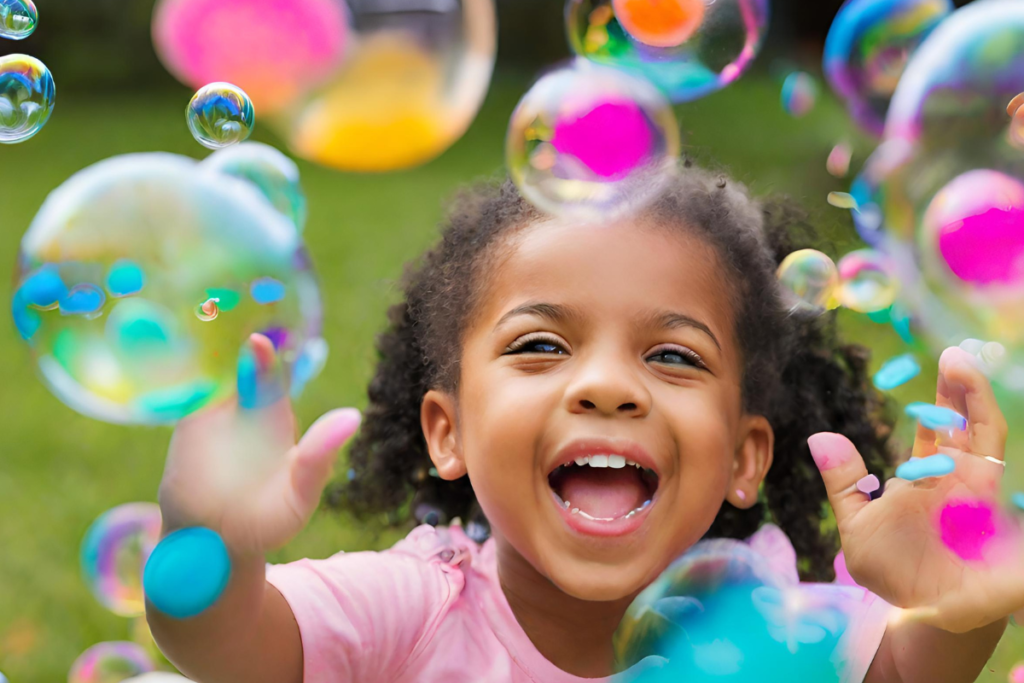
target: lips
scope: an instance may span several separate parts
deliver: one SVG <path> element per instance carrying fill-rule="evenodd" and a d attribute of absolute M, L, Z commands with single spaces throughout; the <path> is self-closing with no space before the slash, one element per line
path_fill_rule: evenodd
<path fill-rule="evenodd" d="M 582 531 L 594 531 L 595 526 L 624 527 L 620 523 L 631 519 L 651 506 L 657 492 L 659 477 L 649 456 L 635 444 L 624 444 L 617 447 L 609 443 L 577 442 L 562 451 L 558 460 L 559 464 L 548 474 L 548 482 L 556 502 L 568 516 L 589 522 Z M 595 532 L 603 535 L 611 527 Z"/>

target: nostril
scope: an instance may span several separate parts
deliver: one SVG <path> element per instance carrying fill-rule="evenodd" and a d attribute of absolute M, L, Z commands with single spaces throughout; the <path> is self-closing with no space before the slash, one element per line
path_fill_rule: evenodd
<path fill-rule="evenodd" d="M 592 402 L 588 400 L 580 400 L 580 404 L 583 408 L 588 410 L 596 408 L 596 405 Z"/>
<path fill-rule="evenodd" d="M 635 403 L 626 403 L 619 406 L 619 410 L 625 412 L 632 412 L 637 410 L 637 407 Z"/>

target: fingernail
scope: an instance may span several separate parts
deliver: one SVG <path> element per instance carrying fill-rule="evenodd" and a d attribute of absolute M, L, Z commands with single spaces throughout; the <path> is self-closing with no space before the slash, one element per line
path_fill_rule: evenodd
<path fill-rule="evenodd" d="M 820 472 L 826 471 L 842 465 L 851 459 L 852 449 L 847 439 L 838 434 L 823 432 L 811 436 L 808 440 L 808 445 L 813 459 Z"/>
<path fill-rule="evenodd" d="M 253 333 L 242 347 L 239 355 L 237 373 L 237 388 L 240 406 L 247 409 L 255 409 L 267 407 L 282 398 L 285 392 L 283 367 L 271 341 L 263 335 Z"/>
<path fill-rule="evenodd" d="M 976 369 L 981 369 L 981 362 L 978 356 L 961 347 L 949 347 L 942 352 L 938 364 L 940 372 L 946 372 L 949 367 L 950 363 L 964 363 Z M 979 354 L 982 349 L 978 349 Z"/>
<path fill-rule="evenodd" d="M 361 413 L 355 408 L 344 408 L 332 411 L 320 417 L 307 431 L 301 440 L 299 445 L 302 450 L 311 449 L 317 452 L 332 451 L 337 450 L 357 431 L 361 421 Z"/>

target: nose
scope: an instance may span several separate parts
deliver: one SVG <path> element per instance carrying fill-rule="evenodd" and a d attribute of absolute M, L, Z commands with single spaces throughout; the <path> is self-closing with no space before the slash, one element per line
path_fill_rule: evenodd
<path fill-rule="evenodd" d="M 651 393 L 642 380 L 637 369 L 606 354 L 590 358 L 579 365 L 579 370 L 573 378 L 566 392 L 567 406 L 570 412 L 580 414 L 595 414 L 608 416 L 643 417 L 650 413 L 652 401 Z"/>

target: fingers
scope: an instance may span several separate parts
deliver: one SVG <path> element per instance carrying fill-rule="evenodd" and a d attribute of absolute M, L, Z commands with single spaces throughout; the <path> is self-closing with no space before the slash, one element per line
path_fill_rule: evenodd
<path fill-rule="evenodd" d="M 243 345 L 238 358 L 237 375 L 238 404 L 244 409 L 252 410 L 268 407 L 282 398 L 286 392 L 286 382 L 283 366 L 270 339 L 260 334 L 252 334 Z"/>
<path fill-rule="evenodd" d="M 808 442 L 811 453 L 824 481 L 829 500 L 841 529 L 844 522 L 852 517 L 870 501 L 870 497 L 858 490 L 857 483 L 869 474 L 862 458 L 851 441 L 842 435 L 831 433 L 820 433 L 809 437 Z"/>
<path fill-rule="evenodd" d="M 292 456 L 292 485 L 297 499 L 305 512 L 311 512 L 317 505 L 324 487 L 329 479 L 336 452 L 358 429 L 361 420 L 360 411 L 350 408 L 333 411 L 324 415 L 311 426 L 294 450 Z"/>
<path fill-rule="evenodd" d="M 990 382 L 978 366 L 973 356 L 958 348 L 950 348 L 943 353 L 939 362 L 939 370 L 944 379 L 952 406 L 968 418 L 968 429 L 969 449 L 975 454 L 1003 459 L 1008 428 L 1006 421 L 996 399 Z"/>

